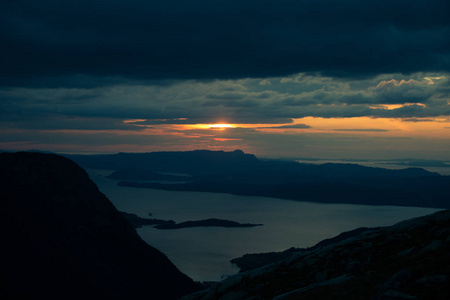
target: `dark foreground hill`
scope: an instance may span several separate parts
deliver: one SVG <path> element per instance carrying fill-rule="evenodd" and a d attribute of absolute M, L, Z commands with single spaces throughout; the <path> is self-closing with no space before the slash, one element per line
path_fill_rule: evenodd
<path fill-rule="evenodd" d="M 341 300 L 420 299 L 427 300 L 434 299 L 444 300 L 450 298 L 450 211 L 446 210 L 431 215 L 402 222 L 390 227 L 370 229 L 362 229 L 322 242 L 308 250 L 291 251 L 285 258 L 262 267 L 232 276 L 205 290 L 185 297 L 184 300 L 258 299 L 275 299 L 279 300 L 294 299 L 314 300 L 319 299 Z"/>
<path fill-rule="evenodd" d="M 197 290 L 197 285 L 173 265 L 166 256 L 140 239 L 136 232 L 123 216 L 97 188 L 84 171 L 73 162 L 60 156 L 34 153 L 2 153 L 0 157 L 1 241 L 2 249 L 0 275 L 0 299 L 172 299 Z"/>

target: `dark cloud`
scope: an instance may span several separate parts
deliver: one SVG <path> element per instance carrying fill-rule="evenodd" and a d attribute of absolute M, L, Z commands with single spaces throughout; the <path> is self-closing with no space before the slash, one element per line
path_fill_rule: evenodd
<path fill-rule="evenodd" d="M 82 132 L 72 131 L 54 131 L 40 130 L 19 132 L 17 130 L 13 131 L 0 131 L 0 145 L 3 141 L 8 140 L 12 144 L 18 145 L 23 144 L 28 145 L 27 149 L 64 149 L 64 151 L 73 151 L 83 149 L 87 151 L 93 148 L 102 147 L 104 152 L 119 152 L 114 150 L 114 146 L 127 145 L 131 145 L 130 150 L 134 147 L 160 145 L 164 148 L 165 146 L 169 147 L 177 143 L 182 144 L 188 144 L 189 140 L 181 141 L 177 141 L 170 137 L 161 135 L 128 135 L 104 132 L 93 132 L 86 134 Z"/>
<path fill-rule="evenodd" d="M 415 122 L 413 123 L 420 122 L 436 122 L 436 120 L 434 119 L 418 118 L 409 118 L 401 120 L 404 122 Z"/>
<path fill-rule="evenodd" d="M 380 129 L 334 129 L 334 131 L 349 132 L 387 132 L 390 130 Z"/>
<path fill-rule="evenodd" d="M 217 100 L 239 100 L 245 98 L 246 95 L 244 93 L 228 92 L 229 93 L 217 94 L 211 94 L 207 95 L 207 98 Z"/>
<path fill-rule="evenodd" d="M 61 116 L 54 116 L 48 115 L 46 116 L 39 116 L 22 118 L 11 121 L 4 120 L 0 122 L 0 128 L 28 129 L 35 130 L 75 130 L 98 131 L 103 130 L 107 131 L 112 130 L 141 131 L 145 128 L 139 127 L 132 123 L 124 123 L 123 120 L 118 119 L 102 118 L 69 117 Z"/>
<path fill-rule="evenodd" d="M 294 124 L 290 125 L 286 125 L 270 127 L 264 127 L 267 128 L 286 129 L 307 129 L 311 128 L 311 126 L 304 124 Z"/>
<path fill-rule="evenodd" d="M 179 0 L 157 1 L 129 0 L 98 1 L 16 0 L 0 2 L 0 81 L 3 86 L 18 85 L 87 86 L 113 83 L 124 79 L 129 80 L 208 78 L 234 78 L 279 76 L 302 72 L 317 72 L 339 76 L 368 76 L 380 73 L 431 71 L 450 71 L 450 4 L 448 0 L 370 1 L 335 1 L 331 0 L 271 1 L 183 1 Z M 89 77 L 95 80 L 84 80 Z"/>
<path fill-rule="evenodd" d="M 182 124 L 186 125 L 199 124 L 215 124 L 219 123 L 238 124 L 257 124 L 264 123 L 264 120 L 257 118 L 241 118 L 238 116 L 228 118 L 224 118 L 219 116 L 215 117 L 211 116 L 212 117 L 194 118 L 189 118 L 167 119 L 155 119 L 143 120 L 132 123 L 138 125 L 150 125 L 173 124 Z M 282 124 L 291 123 L 293 119 L 287 118 L 271 118 L 266 121 L 270 121 L 270 124 Z"/>

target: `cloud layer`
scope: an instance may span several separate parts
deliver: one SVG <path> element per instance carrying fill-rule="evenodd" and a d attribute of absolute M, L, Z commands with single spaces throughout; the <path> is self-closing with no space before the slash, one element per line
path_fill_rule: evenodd
<path fill-rule="evenodd" d="M 1 124 L 18 128 L 112 130 L 116 129 L 131 130 L 141 130 L 143 125 L 171 124 L 229 123 L 244 124 L 280 124 L 285 128 L 307 128 L 308 125 L 290 124 L 292 119 L 308 117 L 340 118 L 361 117 L 365 116 L 383 118 L 424 118 L 450 115 L 449 97 L 450 83 L 450 75 L 445 73 L 417 73 L 406 77 L 400 74 L 381 75 L 371 79 L 346 79 L 300 74 L 288 77 L 274 77 L 263 79 L 249 79 L 202 81 L 190 80 L 162 84 L 101 86 L 94 88 L 14 88 L 0 89 Z M 134 119 L 140 119 L 135 122 L 123 122 Z"/>
<path fill-rule="evenodd" d="M 8 0 L 0 2 L 0 63 L 0 82 L 4 85 L 66 86 L 70 85 L 85 86 L 116 83 L 125 80 L 268 77 L 278 77 L 303 72 L 318 72 L 323 75 L 344 76 L 371 76 L 383 73 L 450 72 L 450 4 L 447 0 L 369 1 L 302 0 L 298 1 L 232 1 L 228 0 L 208 1 L 180 1 L 106 0 L 69 2 L 54 0 Z"/>

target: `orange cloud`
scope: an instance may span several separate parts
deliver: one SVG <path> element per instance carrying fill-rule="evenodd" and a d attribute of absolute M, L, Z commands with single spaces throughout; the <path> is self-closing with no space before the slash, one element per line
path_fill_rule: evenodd
<path fill-rule="evenodd" d="M 230 141 L 241 141 L 242 139 L 226 138 L 214 138 L 215 141 L 221 141 L 219 142 Z"/>

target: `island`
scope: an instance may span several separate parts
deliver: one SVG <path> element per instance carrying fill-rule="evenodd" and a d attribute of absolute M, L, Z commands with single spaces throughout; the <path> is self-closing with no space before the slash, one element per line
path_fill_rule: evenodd
<path fill-rule="evenodd" d="M 159 229 L 177 229 L 193 227 L 224 227 L 228 228 L 243 227 L 251 227 L 262 226 L 263 224 L 240 223 L 235 221 L 212 218 L 203 220 L 189 221 L 182 222 L 178 223 L 172 220 L 150 219 L 140 217 L 135 214 L 125 212 L 121 212 L 132 226 L 135 228 L 139 228 L 143 226 L 151 226 L 155 225 L 154 228 Z"/>
<path fill-rule="evenodd" d="M 156 225 L 154 228 L 161 229 L 176 229 L 192 227 L 225 227 L 229 228 L 234 227 L 251 227 L 262 226 L 263 224 L 240 223 L 234 221 L 211 218 L 210 219 L 194 221 L 187 221 L 179 223 L 170 224 L 170 223 Z"/>

